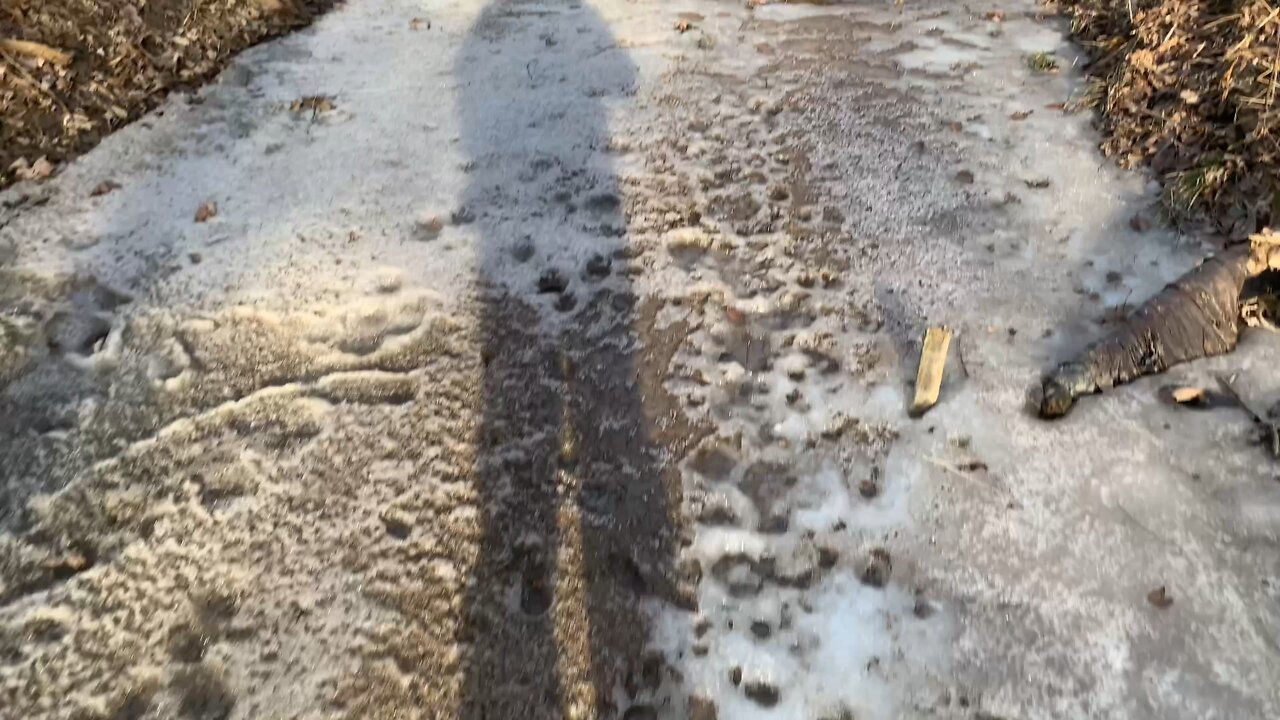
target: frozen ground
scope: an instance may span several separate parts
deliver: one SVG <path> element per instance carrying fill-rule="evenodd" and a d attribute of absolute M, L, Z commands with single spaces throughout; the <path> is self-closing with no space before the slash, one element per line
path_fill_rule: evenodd
<path fill-rule="evenodd" d="M 1280 482 L 1241 411 L 1172 409 L 1159 388 L 1229 374 L 1260 409 L 1276 400 L 1280 340 L 1255 332 L 1237 352 L 1086 400 L 1067 420 L 1046 425 L 1023 411 L 1023 394 L 1040 373 L 1106 329 L 1106 323 L 1193 264 L 1207 245 L 1130 219 L 1153 215 L 1153 188 L 1099 158 L 1089 119 L 1053 107 L 1083 90 L 1063 28 L 1027 1 L 977 9 L 947 2 L 797 4 L 352 0 L 307 31 L 246 52 L 211 86 L 171 101 L 42 185 L 19 185 L 0 196 L 0 378 L 0 718 L 885 718 L 1275 718 L 1280 710 Z M 940 405 L 919 421 L 905 415 L 919 337 L 930 323 L 957 331 Z M 1034 73 L 1027 55 L 1052 51 L 1062 71 Z M 1157 608 L 1147 594 L 1164 585 L 1173 604 Z"/>

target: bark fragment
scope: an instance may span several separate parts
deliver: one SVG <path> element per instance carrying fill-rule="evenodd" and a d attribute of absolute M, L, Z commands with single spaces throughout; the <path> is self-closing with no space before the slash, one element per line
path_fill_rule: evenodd
<path fill-rule="evenodd" d="M 1058 418 L 1068 413 L 1077 398 L 1129 382 L 1143 376 L 1161 372 L 1179 363 L 1230 352 L 1238 343 L 1241 289 L 1249 274 L 1250 253 L 1239 249 L 1217 256 L 1210 257 L 1166 287 L 1143 305 L 1113 332 L 1091 345 L 1076 359 L 1059 365 L 1043 382 L 1035 399 L 1041 418 Z"/>

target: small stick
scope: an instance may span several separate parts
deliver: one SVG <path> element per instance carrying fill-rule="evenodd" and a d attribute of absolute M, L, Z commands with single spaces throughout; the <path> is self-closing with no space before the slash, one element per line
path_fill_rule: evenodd
<path fill-rule="evenodd" d="M 975 482 L 980 485 L 991 487 L 991 482 L 977 475 L 967 473 L 952 465 L 938 458 L 929 456 L 924 456 L 924 460 L 928 463 L 934 466 L 971 482 Z"/>
<path fill-rule="evenodd" d="M 1227 377 L 1219 375 L 1217 379 L 1223 390 L 1233 399 L 1235 403 L 1249 415 L 1254 422 L 1268 431 L 1273 457 L 1280 457 L 1280 428 L 1265 419 L 1250 407 L 1232 385 L 1231 381 Z"/>
<path fill-rule="evenodd" d="M 68 53 L 38 42 L 4 38 L 0 38 L 0 48 L 13 53 L 38 58 L 60 67 L 64 67 L 70 64 L 73 57 Z"/>

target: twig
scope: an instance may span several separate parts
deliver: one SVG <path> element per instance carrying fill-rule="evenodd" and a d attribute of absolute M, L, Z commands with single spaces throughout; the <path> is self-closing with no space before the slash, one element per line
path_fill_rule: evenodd
<path fill-rule="evenodd" d="M 1268 432 L 1270 447 L 1273 457 L 1280 458 L 1280 429 L 1275 424 L 1268 421 L 1251 408 L 1233 386 L 1230 379 L 1219 374 L 1216 379 L 1222 388 L 1234 401 L 1237 405 L 1249 415 L 1256 424 L 1262 427 Z"/>
<path fill-rule="evenodd" d="M 938 458 L 930 456 L 924 456 L 924 460 L 930 464 L 938 468 L 953 474 L 966 480 L 976 482 L 981 485 L 990 487 L 990 483 L 979 479 L 974 475 L 969 474 L 950 464 Z"/>
<path fill-rule="evenodd" d="M 13 53 L 38 58 L 60 67 L 64 67 L 70 64 L 73 57 L 68 53 L 38 42 L 4 38 L 0 38 L 0 48 Z"/>

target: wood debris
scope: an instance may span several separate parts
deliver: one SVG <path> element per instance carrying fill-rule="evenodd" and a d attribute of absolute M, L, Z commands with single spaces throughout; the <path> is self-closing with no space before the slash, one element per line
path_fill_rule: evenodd
<path fill-rule="evenodd" d="M 35 58 L 63 68 L 72 62 L 72 55 L 68 53 L 38 42 L 29 41 L 6 38 L 0 38 L 0 49 L 13 54 Z"/>
<path fill-rule="evenodd" d="M 1280 304 L 1280 288 L 1275 284 L 1259 281 L 1272 279 L 1280 262 L 1280 235 L 1267 230 L 1251 236 L 1249 248 L 1236 248 L 1217 256 L 1211 256 L 1167 286 L 1118 323 L 1110 333 L 1084 349 L 1077 358 L 1059 365 L 1031 393 L 1032 406 L 1042 418 L 1050 419 L 1066 415 L 1079 397 L 1109 389 L 1147 375 L 1156 374 L 1182 362 L 1228 353 L 1236 347 L 1242 327 L 1254 311 L 1265 315 Z M 1272 426 L 1273 451 L 1280 456 L 1280 439 Z M 1228 392 L 1239 399 L 1228 385 Z M 1249 411 L 1261 423 L 1263 419 Z"/>
<path fill-rule="evenodd" d="M 1261 432 L 1262 443 L 1267 446 L 1273 457 L 1280 458 L 1280 426 L 1262 416 L 1249 405 L 1236 389 L 1232 378 L 1228 378 L 1220 375 L 1217 379 L 1222 390 L 1250 417 Z"/>
<path fill-rule="evenodd" d="M 940 393 L 944 370 L 952 335 L 950 329 L 943 327 L 929 327 L 926 332 L 922 346 L 916 380 L 914 398 L 909 411 L 910 417 L 920 417 L 936 404 Z"/>
<path fill-rule="evenodd" d="M 1191 386 L 1175 387 L 1171 392 L 1171 398 L 1175 404 L 1197 407 L 1206 406 L 1208 398 L 1207 394 L 1203 388 Z"/>

